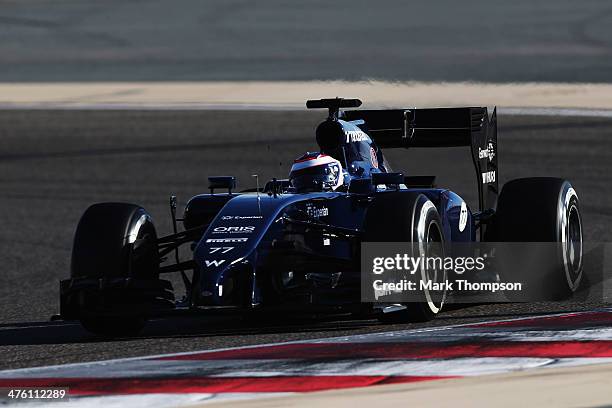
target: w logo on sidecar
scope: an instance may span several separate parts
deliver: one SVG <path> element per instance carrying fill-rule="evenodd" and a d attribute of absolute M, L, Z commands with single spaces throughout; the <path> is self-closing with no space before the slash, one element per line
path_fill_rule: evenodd
<path fill-rule="evenodd" d="M 205 260 L 205 263 L 206 267 L 210 267 L 211 265 L 215 267 L 218 267 L 222 265 L 225 261 L 226 260 Z"/>

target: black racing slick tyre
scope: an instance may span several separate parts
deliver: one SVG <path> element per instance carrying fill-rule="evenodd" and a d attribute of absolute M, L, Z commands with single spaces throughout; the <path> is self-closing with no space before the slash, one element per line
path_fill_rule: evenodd
<path fill-rule="evenodd" d="M 434 204 L 424 194 L 408 192 L 387 192 L 377 195 L 368 209 L 364 224 L 364 242 L 397 242 L 408 243 L 407 248 L 410 247 L 413 252 L 416 248 L 420 255 L 429 256 L 444 256 L 444 239 L 442 225 L 439 214 Z M 384 307 L 379 317 L 381 321 L 387 323 L 420 322 L 432 320 L 442 309 L 446 296 L 446 290 L 436 292 L 428 290 L 424 290 L 419 293 L 422 301 L 388 305 Z M 446 270 L 433 271 L 421 269 L 421 280 L 431 280 L 435 282 L 446 282 Z"/>
<path fill-rule="evenodd" d="M 506 293 L 511 300 L 532 301 L 566 299 L 579 288 L 583 273 L 583 244 L 582 221 L 578 196 L 569 181 L 557 178 L 539 177 L 513 180 L 505 184 L 499 197 L 496 214 L 485 238 L 490 241 L 517 243 L 528 243 L 520 245 L 520 259 L 502 260 L 502 264 L 519 265 L 518 267 L 500 269 L 502 281 L 510 282 L 519 280 L 525 284 L 522 293 L 510 292 Z"/>
<path fill-rule="evenodd" d="M 145 326 L 147 321 L 146 317 L 132 317 L 100 316 L 89 316 L 80 318 L 81 325 L 88 331 L 97 335 L 107 337 L 118 337 L 133 336 L 139 334 Z"/>
<path fill-rule="evenodd" d="M 89 207 L 82 216 L 76 230 L 72 254 L 71 275 L 72 279 L 96 279 L 102 282 L 128 282 L 133 279 L 142 282 L 153 282 L 159 279 L 159 260 L 156 231 L 150 216 L 144 209 L 136 205 L 124 203 L 99 203 Z M 84 328 L 95 334 L 105 336 L 120 336 L 137 334 L 144 326 L 147 319 L 146 312 L 138 311 L 147 309 L 141 307 L 151 300 L 141 291 L 135 291 L 122 287 L 116 288 L 111 286 L 106 289 L 83 291 L 77 314 Z"/>
<path fill-rule="evenodd" d="M 118 277 L 129 277 L 149 279 L 158 279 L 159 259 L 157 249 L 157 234 L 151 218 L 143 208 L 134 204 L 120 203 L 99 203 L 91 206 L 86 210 L 80 220 L 75 233 L 71 263 L 71 277 L 107 278 Z"/>

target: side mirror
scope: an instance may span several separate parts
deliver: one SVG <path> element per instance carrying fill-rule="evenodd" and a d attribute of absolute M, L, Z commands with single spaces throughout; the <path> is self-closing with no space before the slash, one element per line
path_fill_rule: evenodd
<path fill-rule="evenodd" d="M 363 178 L 361 179 L 354 179 L 350 181 L 348 192 L 356 194 L 369 194 L 375 191 L 375 189 L 371 179 Z"/>
<path fill-rule="evenodd" d="M 404 183 L 404 178 L 403 173 L 400 172 L 396 173 L 372 173 L 372 185 L 378 185 L 382 184 L 387 185 L 398 185 Z"/>
<path fill-rule="evenodd" d="M 405 176 L 404 179 L 404 183 L 407 187 L 414 188 L 431 188 L 435 187 L 435 182 L 436 176 Z"/>
<path fill-rule="evenodd" d="M 227 189 L 229 194 L 232 194 L 232 189 L 236 189 L 236 178 L 233 176 L 216 176 L 214 177 L 208 177 L 210 193 L 213 194 L 215 189 L 223 188 Z"/>

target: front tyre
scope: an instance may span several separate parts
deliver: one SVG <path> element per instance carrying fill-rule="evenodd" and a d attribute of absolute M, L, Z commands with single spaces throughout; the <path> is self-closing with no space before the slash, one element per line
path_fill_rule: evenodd
<path fill-rule="evenodd" d="M 120 278 L 127 277 L 147 279 L 157 279 L 159 275 L 159 261 L 156 230 L 149 214 L 141 207 L 133 204 L 121 203 L 99 203 L 91 206 L 86 210 L 80 220 L 75 233 L 71 263 L 71 277 L 105 278 Z"/>
<path fill-rule="evenodd" d="M 444 258 L 444 239 L 441 219 L 435 206 L 424 194 L 408 192 L 390 192 L 379 194 L 371 205 L 366 216 L 364 227 L 364 242 L 404 242 L 411 246 L 413 256 L 434 257 Z M 432 320 L 442 309 L 446 296 L 446 289 L 440 291 L 425 289 L 419 292 L 422 301 L 390 305 L 382 310 L 392 310 L 379 316 L 380 320 L 386 323 L 419 322 Z M 420 280 L 424 282 L 431 281 L 435 283 L 442 283 L 447 281 L 446 269 L 420 268 Z"/>
<path fill-rule="evenodd" d="M 95 334 L 106 337 L 119 337 L 134 336 L 140 333 L 146 324 L 147 320 L 144 316 L 138 317 L 121 317 L 117 316 L 113 317 L 101 316 L 87 316 L 80 319 L 81 325 L 88 331 Z"/>
<path fill-rule="evenodd" d="M 147 318 L 147 308 L 155 301 L 156 295 L 148 293 L 143 290 L 133 290 L 125 286 L 123 282 L 137 281 L 146 283 L 150 282 L 149 286 L 154 287 L 159 277 L 159 260 L 156 231 L 150 216 L 144 209 L 137 205 L 122 203 L 99 203 L 89 207 L 82 216 L 76 230 L 72 254 L 71 275 L 72 279 L 82 279 L 97 280 L 110 286 L 93 290 L 88 288 L 73 296 L 71 304 L 83 327 L 94 334 L 113 337 L 137 334 L 145 325 Z M 112 282 L 122 282 L 114 287 Z"/>

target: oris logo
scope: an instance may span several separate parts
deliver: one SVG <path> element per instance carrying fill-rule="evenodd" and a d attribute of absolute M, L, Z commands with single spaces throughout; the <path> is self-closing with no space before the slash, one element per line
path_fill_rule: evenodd
<path fill-rule="evenodd" d="M 218 226 L 213 229 L 213 233 L 215 234 L 224 233 L 251 233 L 255 230 L 255 226 Z"/>

